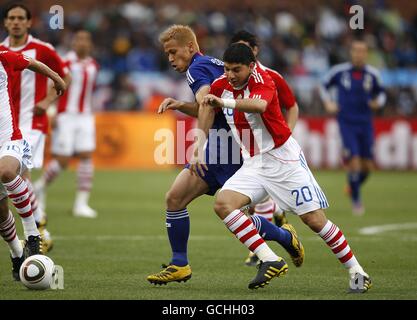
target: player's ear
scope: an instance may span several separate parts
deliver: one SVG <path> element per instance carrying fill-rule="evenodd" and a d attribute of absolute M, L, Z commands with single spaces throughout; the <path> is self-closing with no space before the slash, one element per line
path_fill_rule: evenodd
<path fill-rule="evenodd" d="M 256 65 L 255 62 L 251 62 L 249 65 L 250 70 L 252 73 Z"/>

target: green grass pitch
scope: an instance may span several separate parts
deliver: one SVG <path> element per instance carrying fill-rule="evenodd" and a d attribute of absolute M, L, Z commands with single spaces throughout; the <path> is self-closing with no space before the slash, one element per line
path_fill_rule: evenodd
<path fill-rule="evenodd" d="M 203 196 L 188 207 L 191 217 L 191 236 L 189 244 L 189 258 L 193 273 L 192 279 L 186 283 L 173 283 L 162 287 L 150 285 L 145 279 L 147 275 L 158 271 L 161 264 L 169 261 L 170 253 L 165 226 L 164 195 L 174 178 L 177 172 L 131 172 L 102 171 L 96 173 L 91 205 L 99 211 L 99 218 L 94 220 L 75 218 L 70 215 L 75 189 L 75 172 L 66 172 L 50 187 L 48 196 L 49 230 L 55 238 L 55 246 L 49 256 L 65 269 L 65 290 L 36 292 L 28 290 L 21 284 L 11 280 L 11 265 L 6 245 L 0 245 L 0 299 L 206 299 L 370 299 L 417 299 L 417 172 L 375 172 L 365 186 L 363 192 L 367 213 L 362 217 L 351 216 L 349 200 L 343 193 L 345 182 L 344 172 L 321 171 L 314 173 L 325 192 L 331 206 L 327 213 L 328 217 L 343 230 L 355 254 L 372 278 L 375 286 L 365 295 L 347 294 L 348 282 L 347 273 L 331 252 L 329 248 L 294 215 L 290 215 L 289 219 L 296 227 L 306 249 L 306 259 L 302 268 L 295 268 L 284 250 L 274 243 L 270 246 L 288 260 L 290 271 L 285 277 L 273 280 L 266 288 L 253 291 L 247 290 L 247 284 L 256 273 L 256 269 L 244 266 L 243 262 L 248 252 L 226 229 L 212 211 L 213 197 Z M 386 231 L 372 235 L 362 235 L 359 231 L 362 227 L 413 223 L 401 230 Z M 21 222 L 17 219 L 19 230 L 21 236 Z"/>

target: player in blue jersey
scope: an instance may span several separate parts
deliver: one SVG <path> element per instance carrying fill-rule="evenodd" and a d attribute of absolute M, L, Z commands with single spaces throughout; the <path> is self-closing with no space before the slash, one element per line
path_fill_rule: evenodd
<path fill-rule="evenodd" d="M 365 41 L 356 40 L 351 43 L 351 62 L 340 64 L 332 67 L 326 76 L 320 92 L 327 112 L 337 115 L 344 150 L 343 154 L 346 162 L 348 173 L 349 190 L 352 202 L 352 212 L 357 215 L 363 215 L 364 209 L 360 195 L 360 188 L 368 177 L 373 166 L 373 148 L 374 136 L 372 120 L 373 111 L 382 108 L 386 100 L 379 73 L 374 67 L 366 64 L 368 50 Z M 334 87 L 336 96 L 331 94 Z"/>
<path fill-rule="evenodd" d="M 166 195 L 166 224 L 172 252 L 172 259 L 168 266 L 163 266 L 163 271 L 147 276 L 148 281 L 155 284 L 164 284 L 174 281 L 187 281 L 191 276 L 191 269 L 188 263 L 187 246 L 190 229 L 190 224 L 187 206 L 191 201 L 204 194 L 213 195 L 241 166 L 240 148 L 233 139 L 223 113 L 219 112 L 216 116 L 209 137 L 205 155 L 207 162 L 207 169 L 194 176 L 189 169 L 193 164 L 187 166 L 179 174 Z M 192 29 L 187 26 L 173 25 L 163 32 L 160 36 L 160 41 L 171 65 L 177 72 L 186 73 L 188 83 L 195 96 L 196 102 L 185 102 L 170 98 L 165 99 L 157 112 L 162 113 L 168 110 L 177 110 L 194 117 L 198 117 L 199 105 L 205 95 L 209 93 L 211 83 L 225 72 L 223 62 L 213 57 L 205 56 L 200 53 L 196 37 Z M 301 265 L 304 258 L 303 248 L 294 230 L 288 230 L 277 227 L 265 219 L 261 219 L 261 224 L 259 228 L 265 240 L 274 240 L 281 244 L 288 252 L 297 266 Z M 222 142 L 221 132 L 226 134 L 227 148 Z"/>

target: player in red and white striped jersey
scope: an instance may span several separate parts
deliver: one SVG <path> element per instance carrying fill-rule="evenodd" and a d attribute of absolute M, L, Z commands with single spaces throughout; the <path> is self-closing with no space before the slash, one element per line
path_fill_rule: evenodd
<path fill-rule="evenodd" d="M 291 131 L 293 131 L 297 122 L 299 113 L 299 108 L 291 89 L 281 74 L 274 70 L 263 66 L 259 60 L 257 62 L 258 67 L 267 72 L 272 79 L 277 89 L 278 97 L 281 109 L 285 110 L 285 119 Z M 271 221 L 274 219 L 277 226 L 288 225 L 285 213 L 268 195 L 264 200 L 249 209 L 250 213 L 261 216 Z M 230 41 L 230 44 L 237 43 L 243 43 L 251 48 L 256 58 L 257 58 L 260 51 L 257 37 L 246 30 L 240 30 L 233 35 Z M 244 263 L 249 266 L 254 266 L 258 263 L 257 256 L 251 251 Z"/>
<path fill-rule="evenodd" d="M 57 177 L 61 171 L 67 167 L 72 156 L 79 157 L 78 174 L 78 189 L 73 210 L 75 216 L 94 218 L 98 215 L 88 204 L 92 183 L 93 172 L 92 153 L 95 148 L 95 129 L 94 116 L 92 112 L 92 98 L 98 71 L 98 64 L 91 56 L 92 44 L 91 33 L 82 30 L 75 33 L 73 41 L 73 51 L 69 52 L 64 60 L 72 75 L 72 81 L 66 93 L 58 100 L 58 112 L 52 137 L 52 150 L 53 158 L 46 167 L 41 178 L 35 184 L 35 189 L 42 204 L 44 198 L 45 188 Z"/>
<path fill-rule="evenodd" d="M 12 274 L 15 279 L 19 281 L 19 269 L 26 256 L 41 253 L 40 246 L 40 234 L 33 216 L 28 185 L 21 175 L 32 167 L 30 146 L 23 137 L 17 123 L 16 110 L 13 105 L 12 94 L 12 88 L 14 79 L 18 73 L 25 69 L 29 69 L 52 79 L 56 90 L 60 95 L 65 90 L 66 84 L 58 75 L 42 63 L 26 57 L 21 54 L 8 51 L 0 51 L 0 174 L 0 234 L 9 245 L 13 267 Z M 17 236 L 14 218 L 8 207 L 8 198 L 10 199 L 22 219 L 23 227 L 26 240 L 26 255 L 24 255 L 22 245 Z"/>
<path fill-rule="evenodd" d="M 34 168 L 41 168 L 43 163 L 45 139 L 48 127 L 48 119 L 46 113 L 46 109 L 56 100 L 58 96 L 48 83 L 48 78 L 41 74 L 36 74 L 26 70 L 16 72 L 16 75 L 13 80 L 12 91 L 12 96 L 13 104 L 16 109 L 17 121 L 19 127 L 32 149 L 33 161 Z M 67 85 L 70 77 L 65 68 L 63 62 L 55 51 L 52 45 L 35 38 L 28 33 L 32 22 L 31 17 L 31 13 L 24 5 L 18 4 L 13 4 L 6 9 L 5 14 L 4 23 L 8 33 L 8 37 L 0 44 L 0 50 L 8 50 L 24 54 L 26 56 L 39 61 L 46 65 L 64 79 Z M 45 228 L 46 224 L 46 216 L 38 205 L 30 179 L 30 172 L 28 171 L 23 175 L 29 186 L 31 201 L 36 221 L 44 239 L 43 245 L 48 245 L 49 234 Z M 47 247 L 43 248 L 47 251 Z"/>
<path fill-rule="evenodd" d="M 199 113 L 199 128 L 207 134 L 216 111 L 223 112 L 236 140 L 240 144 L 244 161 L 243 165 L 225 184 L 217 196 L 214 210 L 229 228 L 229 223 L 243 220 L 240 208 L 251 203 L 256 203 L 268 194 L 286 210 L 294 213 L 326 242 L 340 262 L 348 269 L 351 289 L 355 292 L 365 292 L 371 287 L 371 281 L 353 254 L 343 234 L 336 225 L 327 219 L 324 210 L 328 205 L 326 197 L 309 169 L 301 149 L 295 139 L 291 137 L 291 131 L 282 116 L 275 86 L 270 76 L 256 64 L 256 59 L 251 49 L 243 44 L 233 44 L 226 51 L 223 58 L 225 65 L 225 74 L 212 83 L 210 93 L 204 98 L 201 107 L 209 111 Z M 280 259 L 268 248 L 260 248 L 253 246 L 248 248 L 259 256 L 261 262 L 258 273 L 248 287 L 253 288 L 261 287 L 268 284 L 274 270 L 280 267 Z M 241 230 L 238 237 L 249 244 L 257 234 L 249 227 Z M 193 170 L 201 169 L 198 152 L 200 144 L 196 148 Z"/>

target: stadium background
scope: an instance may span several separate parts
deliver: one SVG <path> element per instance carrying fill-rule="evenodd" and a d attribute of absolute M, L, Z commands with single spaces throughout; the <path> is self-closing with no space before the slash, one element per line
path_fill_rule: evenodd
<path fill-rule="evenodd" d="M 23 2 L 34 12 L 32 34 L 51 43 L 62 53 L 67 52 L 73 31 L 81 27 L 92 31 L 95 47 L 94 55 L 101 65 L 94 105 L 97 111 L 98 145 L 95 162 L 99 169 L 96 173 L 91 205 L 100 213 L 96 221 L 74 219 L 70 214 L 75 184 L 75 172 L 66 172 L 50 189 L 48 196 L 49 228 L 56 242 L 51 257 L 65 268 L 66 289 L 62 292 L 33 293 L 10 281 L 9 262 L 5 246 L 0 247 L 1 282 L 0 299 L 232 299 L 417 299 L 415 242 L 417 174 L 417 1 L 286 1 L 250 0 L 178 1 L 119 1 L 73 0 L 69 1 L 33 0 Z M 327 215 L 338 223 L 350 240 L 351 246 L 374 278 L 375 288 L 365 297 L 346 295 L 347 281 L 346 275 L 322 243 L 294 217 L 289 218 L 298 229 L 307 251 L 306 265 L 299 269 L 291 267 L 290 276 L 255 294 L 248 294 L 245 283 L 253 276 L 254 270 L 243 266 L 246 250 L 234 241 L 212 212 L 212 197 L 203 197 L 189 207 L 192 217 L 190 255 L 195 276 L 186 285 L 174 284 L 165 288 L 153 288 L 143 279 L 170 256 L 164 225 L 164 194 L 177 173 L 176 166 L 156 166 L 152 157 L 155 148 L 154 133 L 161 128 L 177 129 L 177 120 L 186 121 L 186 129 L 194 124 L 176 112 L 157 117 L 154 110 L 166 95 L 188 100 L 193 98 L 183 76 L 171 71 L 157 41 L 158 32 L 173 23 L 189 24 L 195 29 L 203 52 L 220 58 L 232 33 L 242 27 L 254 32 L 261 38 L 261 62 L 280 71 L 288 80 L 295 92 L 301 112 L 296 134 L 312 165 L 317 168 L 341 168 L 336 122 L 326 116 L 317 91 L 317 82 L 330 66 L 348 59 L 348 42 L 355 34 L 348 27 L 350 17 L 349 6 L 360 3 L 365 9 L 365 30 L 361 31 L 370 43 L 370 63 L 381 69 L 388 96 L 387 106 L 376 115 L 379 150 L 376 158 L 381 169 L 406 169 L 406 172 L 377 171 L 363 190 L 367 212 L 362 218 L 351 217 L 349 199 L 343 193 L 345 178 L 342 171 L 315 170 L 315 175 L 332 203 Z M 49 7 L 62 4 L 65 14 L 64 30 L 51 30 L 49 26 Z M 366 234 L 359 232 L 363 227 L 395 224 L 392 232 Z M 0 0 L 0 10 L 10 2 Z M 5 37 L 4 29 L 0 29 L 0 39 Z"/>

